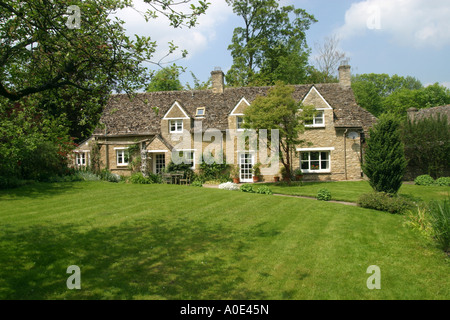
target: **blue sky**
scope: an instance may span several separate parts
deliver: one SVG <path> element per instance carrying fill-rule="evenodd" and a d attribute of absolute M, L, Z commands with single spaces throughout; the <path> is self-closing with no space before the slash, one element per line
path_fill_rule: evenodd
<path fill-rule="evenodd" d="M 336 34 L 340 41 L 340 49 L 346 53 L 350 60 L 353 74 L 370 73 L 383 73 L 417 77 L 425 86 L 437 82 L 450 88 L 450 0 L 280 0 L 281 4 L 291 4 L 304 9 L 318 20 L 307 33 L 307 41 L 314 57 L 316 43 L 322 43 L 325 37 Z M 189 53 L 188 57 L 176 62 L 188 70 L 181 77 L 182 83 L 193 83 L 190 70 L 202 81 L 206 81 L 214 67 L 221 67 L 225 73 L 230 67 L 233 61 L 227 48 L 231 41 L 234 28 L 241 25 L 241 19 L 235 15 L 223 0 L 209 0 L 211 6 L 205 15 L 199 19 L 199 25 L 193 29 L 173 30 L 163 18 L 147 23 L 134 11 L 129 9 L 119 13 L 120 17 L 127 22 L 126 26 L 129 33 L 150 36 L 159 43 L 159 56 L 164 53 L 167 47 L 165 43 L 172 41 L 182 49 L 187 49 Z M 134 0 L 135 9 L 141 10 L 145 8 L 141 0 Z"/>

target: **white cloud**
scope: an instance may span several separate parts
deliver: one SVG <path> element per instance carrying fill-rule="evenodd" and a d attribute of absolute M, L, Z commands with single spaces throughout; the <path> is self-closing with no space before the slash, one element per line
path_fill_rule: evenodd
<path fill-rule="evenodd" d="M 233 14 L 231 8 L 226 4 L 225 0 L 213 0 L 205 15 L 199 17 L 197 26 L 190 29 L 186 27 L 176 29 L 170 26 L 167 18 L 163 17 L 159 17 L 146 23 L 142 15 L 136 11 L 144 12 L 151 8 L 141 0 L 134 0 L 133 3 L 135 10 L 128 8 L 117 13 L 118 17 L 125 21 L 125 27 L 127 30 L 127 34 L 132 35 L 137 34 L 141 36 L 150 36 L 153 40 L 157 42 L 158 46 L 154 59 L 156 61 L 163 57 L 168 51 L 168 42 L 172 42 L 179 47 L 179 49 L 188 51 L 188 59 L 199 53 L 207 50 L 210 42 L 216 39 L 216 30 L 222 24 Z M 181 56 L 175 54 L 170 59 L 178 58 Z M 176 7 L 183 12 L 182 4 Z M 184 12 L 188 12 L 188 3 L 185 7 Z"/>
<path fill-rule="evenodd" d="M 374 32 L 385 33 L 391 36 L 393 41 L 403 45 L 417 47 L 431 46 L 439 48 L 450 44 L 450 1 L 446 0 L 366 0 L 353 3 L 346 13 L 345 18 L 345 24 L 337 30 L 338 35 L 343 39 L 364 35 L 370 32 Z"/>

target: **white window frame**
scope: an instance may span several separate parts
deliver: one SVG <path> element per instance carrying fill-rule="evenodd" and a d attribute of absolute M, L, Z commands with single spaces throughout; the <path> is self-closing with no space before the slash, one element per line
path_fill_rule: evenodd
<path fill-rule="evenodd" d="M 76 155 L 76 165 L 79 166 L 86 166 L 87 164 L 87 152 L 77 152 Z"/>
<path fill-rule="evenodd" d="M 154 168 L 154 172 L 155 174 L 159 174 L 163 172 L 163 171 L 166 167 L 166 164 L 165 153 L 155 153 L 154 156 L 154 162 L 153 160 Z M 158 161 L 158 156 L 163 158 L 164 160 L 164 166 L 163 168 L 159 168 L 162 171 L 158 172 L 158 163 L 159 165 L 160 163 Z"/>
<path fill-rule="evenodd" d="M 115 149 L 116 153 L 116 159 L 117 167 L 126 166 L 130 165 L 129 164 L 129 157 L 128 148 L 117 148 Z M 128 159 L 128 161 L 124 161 L 126 160 L 127 157 Z M 121 161 L 119 161 L 120 159 L 121 156 Z"/>
<path fill-rule="evenodd" d="M 244 116 L 242 115 L 237 115 L 236 118 L 236 127 L 237 131 L 243 131 L 246 129 L 242 127 L 241 127 L 244 122 Z M 241 122 L 240 120 L 241 118 Z"/>
<path fill-rule="evenodd" d="M 183 131 L 183 120 L 181 119 L 172 119 L 174 120 L 169 120 L 169 132 L 172 133 L 182 133 Z M 172 130 L 173 124 L 175 128 L 175 130 Z"/>
<path fill-rule="evenodd" d="M 321 116 L 319 117 L 316 115 L 314 115 L 313 122 L 312 124 L 305 124 L 305 127 L 316 128 L 321 128 L 325 127 L 325 109 L 316 109 L 316 112 L 321 113 Z M 322 120 L 322 123 L 316 123 L 318 118 Z"/>
<path fill-rule="evenodd" d="M 335 148 L 304 148 L 302 149 L 297 149 L 300 153 L 299 157 L 300 167 L 304 173 L 330 173 L 331 171 L 331 151 L 335 150 L 333 149 Z M 315 161 L 313 162 L 319 162 L 319 169 L 311 169 L 311 162 Z M 319 153 L 319 159 L 317 160 L 311 160 L 311 153 Z M 326 169 L 322 169 L 322 162 L 326 162 L 328 164 L 328 168 Z M 308 155 L 308 160 L 303 160 L 303 155 L 301 155 L 305 153 L 309 154 Z M 327 155 L 327 159 L 322 159 L 322 153 L 326 153 Z M 308 167 L 307 169 L 303 167 L 303 163 L 304 163 L 306 162 L 308 163 Z"/>
<path fill-rule="evenodd" d="M 203 107 L 199 107 L 201 108 L 197 108 L 196 113 L 196 117 L 204 117 L 205 115 L 205 108 Z M 201 110 L 201 114 L 200 112 Z"/>

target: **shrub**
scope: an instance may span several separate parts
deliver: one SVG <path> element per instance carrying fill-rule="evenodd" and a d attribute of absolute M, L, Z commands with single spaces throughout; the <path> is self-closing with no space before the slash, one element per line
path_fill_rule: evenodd
<path fill-rule="evenodd" d="M 89 171 L 81 171 L 81 170 L 75 173 L 75 175 L 79 177 L 82 181 L 96 181 L 100 180 L 100 177 L 97 175 Z"/>
<path fill-rule="evenodd" d="M 365 161 L 363 165 L 363 170 L 369 179 L 369 183 L 375 192 L 385 192 L 391 194 L 396 194 L 401 186 L 407 163 L 404 154 L 404 147 L 400 137 L 399 128 L 399 121 L 392 115 L 387 114 L 380 117 L 378 121 L 370 131 L 370 137 L 367 141 L 367 146 L 365 156 Z"/>
<path fill-rule="evenodd" d="M 230 182 L 226 182 L 219 185 L 219 189 L 235 191 L 238 191 L 240 189 L 238 185 L 234 183 Z"/>
<path fill-rule="evenodd" d="M 203 187 L 203 185 L 201 181 L 200 180 L 196 180 L 192 182 L 191 185 L 191 186 L 196 187 Z"/>
<path fill-rule="evenodd" d="M 435 184 L 435 180 L 429 175 L 419 175 L 414 181 L 416 185 L 429 186 L 433 185 Z"/>
<path fill-rule="evenodd" d="M 272 195 L 273 193 L 269 187 L 267 186 L 262 186 L 258 188 L 257 188 L 255 192 L 259 194 L 263 194 Z"/>
<path fill-rule="evenodd" d="M 423 234 L 435 240 L 440 245 L 443 250 L 448 252 L 450 248 L 450 197 L 446 200 L 442 201 L 433 201 L 426 205 L 422 205 L 414 210 L 410 210 L 408 214 L 408 224 L 419 231 Z"/>
<path fill-rule="evenodd" d="M 414 203 L 404 198 L 397 196 L 393 196 L 383 192 L 372 192 L 374 193 L 364 194 L 357 200 L 358 205 L 364 208 L 368 208 L 377 210 L 381 211 L 385 211 L 394 214 L 401 214 L 406 212 L 414 207 Z"/>
<path fill-rule="evenodd" d="M 146 177 L 140 172 L 136 173 L 135 173 L 130 176 L 129 181 L 133 184 L 152 184 L 153 182 L 151 178 L 150 177 Z"/>
<path fill-rule="evenodd" d="M 331 193 L 328 189 L 324 188 L 323 188 L 319 190 L 316 199 L 322 201 L 327 201 L 331 200 Z"/>
<path fill-rule="evenodd" d="M 105 180 L 104 181 L 117 183 L 121 181 L 122 179 L 119 175 L 111 173 L 109 170 L 105 169 L 103 169 L 100 174 L 100 176 L 101 180 Z"/>
<path fill-rule="evenodd" d="M 432 231 L 432 235 L 434 239 L 438 242 L 444 251 L 449 251 L 450 247 L 450 198 L 443 201 L 433 201 L 429 204 L 428 209 L 430 216 L 430 220 Z"/>
<path fill-rule="evenodd" d="M 243 184 L 242 186 L 241 184 L 240 191 L 244 192 L 253 193 L 255 192 L 252 185 L 250 184 Z"/>
<path fill-rule="evenodd" d="M 450 177 L 440 177 L 442 178 L 438 178 L 435 182 L 436 185 L 439 186 L 450 186 Z"/>

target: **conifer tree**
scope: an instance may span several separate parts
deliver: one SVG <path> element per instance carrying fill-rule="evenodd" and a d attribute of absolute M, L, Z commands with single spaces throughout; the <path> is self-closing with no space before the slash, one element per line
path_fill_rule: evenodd
<path fill-rule="evenodd" d="M 385 192 L 392 195 L 396 194 L 401 187 L 407 163 L 404 153 L 404 146 L 401 139 L 400 132 L 400 123 L 393 115 L 387 114 L 380 117 L 377 123 L 370 131 L 370 136 L 367 142 L 367 147 L 365 157 L 365 162 L 362 169 L 369 179 L 369 183 L 376 192 Z"/>

